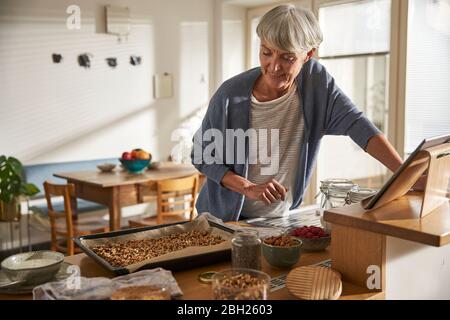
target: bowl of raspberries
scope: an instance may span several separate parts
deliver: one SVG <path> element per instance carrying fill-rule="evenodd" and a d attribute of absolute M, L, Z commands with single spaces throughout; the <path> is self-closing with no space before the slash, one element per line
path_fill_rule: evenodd
<path fill-rule="evenodd" d="M 331 241 L 331 235 L 324 230 L 323 228 L 314 226 L 303 226 L 294 229 L 290 231 L 290 235 L 295 237 L 301 239 L 302 243 L 302 250 L 307 251 L 322 251 L 326 249 L 330 245 Z"/>

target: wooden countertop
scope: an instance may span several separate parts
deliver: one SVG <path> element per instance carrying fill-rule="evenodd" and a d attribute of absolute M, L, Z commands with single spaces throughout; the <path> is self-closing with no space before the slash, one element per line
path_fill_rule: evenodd
<path fill-rule="evenodd" d="M 355 204 L 343 207 L 325 211 L 324 218 L 326 222 L 347 226 L 416 242 L 438 247 L 446 245 L 450 243 L 450 216 L 449 201 L 420 220 L 421 194 L 417 192 L 412 192 L 379 208 L 371 211 L 365 211 L 360 204 Z"/>
<path fill-rule="evenodd" d="M 229 261 L 221 263 L 183 271 L 173 272 L 174 276 L 183 292 L 182 300 L 212 300 L 212 295 L 210 284 L 204 284 L 196 280 L 199 274 L 206 271 L 218 271 L 224 269 L 230 268 L 231 265 Z M 72 256 L 66 257 L 65 261 L 72 264 L 80 266 L 81 276 L 88 277 L 105 277 L 112 278 L 114 275 L 102 267 L 89 257 L 83 253 Z M 360 287 L 344 282 L 341 300 L 384 299 L 384 292 L 370 292 L 365 288 Z M 329 259 L 329 251 L 314 253 L 303 253 L 297 266 L 314 264 Z M 297 298 L 290 294 L 287 288 L 283 288 L 269 293 L 269 300 L 292 300 Z M 273 277 L 278 276 L 289 272 L 289 269 L 280 269 L 272 267 L 266 263 L 263 257 L 262 270 Z M 32 299 L 31 293 L 27 295 L 0 295 L 0 299 Z"/>

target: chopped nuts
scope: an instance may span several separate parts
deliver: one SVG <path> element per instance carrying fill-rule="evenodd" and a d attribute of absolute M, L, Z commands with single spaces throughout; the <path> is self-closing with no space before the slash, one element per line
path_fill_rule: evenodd
<path fill-rule="evenodd" d="M 91 248 L 94 252 L 115 267 L 124 267 L 142 261 L 193 246 L 207 246 L 219 244 L 226 241 L 218 235 L 214 236 L 205 231 L 195 231 L 173 234 L 155 239 L 131 240 L 123 242 L 113 243 L 108 243 L 103 245 L 99 245 Z"/>
<path fill-rule="evenodd" d="M 299 244 L 300 243 L 290 236 L 273 236 L 265 239 L 264 242 L 265 243 L 269 245 L 275 246 L 286 247 L 295 246 Z"/>
<path fill-rule="evenodd" d="M 264 281 L 246 273 L 241 273 L 234 275 L 230 276 L 226 276 L 222 279 L 218 280 L 219 281 L 218 285 L 214 286 L 213 292 L 216 299 L 219 300 L 263 300 L 265 297 L 268 284 Z"/>

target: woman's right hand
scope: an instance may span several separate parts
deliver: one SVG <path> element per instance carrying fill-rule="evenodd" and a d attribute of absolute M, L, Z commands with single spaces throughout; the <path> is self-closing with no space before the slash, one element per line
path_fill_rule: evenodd
<path fill-rule="evenodd" d="M 256 200 L 263 201 L 267 206 L 280 200 L 284 201 L 286 196 L 287 190 L 284 186 L 274 179 L 273 179 L 261 184 L 253 184 L 245 187 L 244 191 L 244 195 L 248 198 L 252 200 Z"/>

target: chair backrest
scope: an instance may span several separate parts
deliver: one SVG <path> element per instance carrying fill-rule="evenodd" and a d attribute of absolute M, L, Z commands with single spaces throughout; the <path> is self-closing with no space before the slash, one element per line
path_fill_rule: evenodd
<path fill-rule="evenodd" d="M 56 220 L 60 218 L 65 218 L 66 222 L 67 236 L 69 238 L 73 237 L 73 218 L 74 212 L 72 209 L 76 200 L 74 196 L 74 191 L 75 189 L 73 184 L 54 184 L 46 180 L 43 184 L 44 185 L 45 195 L 47 203 L 51 226 L 52 232 L 52 242 L 56 236 L 55 232 L 56 226 Z M 64 200 L 64 211 L 55 211 L 52 201 L 52 197 L 56 196 L 62 196 Z"/>
<path fill-rule="evenodd" d="M 191 221 L 193 218 L 195 207 L 195 202 L 198 192 L 199 178 L 198 173 L 187 177 L 157 181 L 157 220 L 158 224 L 163 223 L 163 216 L 168 216 L 179 215 L 189 213 Z"/>

